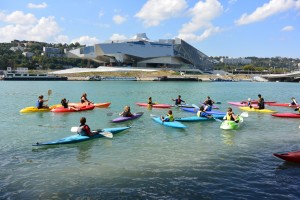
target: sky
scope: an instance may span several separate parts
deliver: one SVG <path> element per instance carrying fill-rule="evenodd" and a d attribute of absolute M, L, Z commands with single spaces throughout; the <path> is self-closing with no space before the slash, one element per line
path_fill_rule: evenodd
<path fill-rule="evenodd" d="M 132 38 L 138 33 L 146 33 L 150 40 L 169 39 L 179 38 L 185 40 L 199 50 L 209 56 L 247 57 L 251 56 L 260 57 L 277 57 L 300 58 L 300 0 L 89 0 L 85 1 L 77 0 L 0 0 L 0 42 L 9 42 L 13 40 L 26 40 L 53 43 L 72 43 L 79 42 L 80 44 L 91 45 L 112 40 L 124 40 Z"/>

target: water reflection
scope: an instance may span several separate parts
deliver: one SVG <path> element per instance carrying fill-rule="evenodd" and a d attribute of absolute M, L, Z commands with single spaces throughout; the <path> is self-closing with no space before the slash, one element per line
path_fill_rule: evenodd
<path fill-rule="evenodd" d="M 227 145 L 234 145 L 234 141 L 233 141 L 235 137 L 235 131 L 234 133 L 231 129 L 230 131 L 223 130 L 221 136 L 222 134 L 223 140 L 223 142 Z"/>

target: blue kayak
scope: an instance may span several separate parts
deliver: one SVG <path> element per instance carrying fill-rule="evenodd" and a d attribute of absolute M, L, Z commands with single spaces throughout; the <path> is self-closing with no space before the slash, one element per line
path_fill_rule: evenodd
<path fill-rule="evenodd" d="M 115 128 L 105 128 L 100 131 L 100 133 L 100 134 L 95 135 L 91 137 L 87 136 L 83 136 L 78 134 L 69 136 L 67 137 L 52 141 L 46 142 L 41 142 L 40 144 L 38 141 L 35 145 L 34 143 L 33 146 L 52 145 L 64 144 L 68 144 L 81 142 L 98 138 L 104 137 L 101 133 L 108 132 L 112 132 L 110 133 L 115 134 L 128 129 L 131 127 L 119 127 Z"/>
<path fill-rule="evenodd" d="M 197 116 L 186 117 L 180 118 L 176 118 L 175 121 L 191 122 L 200 121 L 211 121 L 215 119 L 213 118 L 218 119 L 224 119 L 222 118 L 226 115 L 213 115 L 214 118 L 199 117 Z"/>
<path fill-rule="evenodd" d="M 199 110 L 199 108 L 186 108 L 182 107 L 181 109 L 185 111 L 190 112 L 197 113 Z M 226 113 L 225 112 L 215 111 L 206 111 L 206 113 L 211 114 L 222 115 L 226 115 Z"/>
<path fill-rule="evenodd" d="M 186 126 L 181 123 L 176 121 L 170 122 L 162 122 L 160 118 L 161 117 L 152 117 L 152 119 L 156 122 L 165 126 L 167 126 L 175 128 L 186 128 Z"/>

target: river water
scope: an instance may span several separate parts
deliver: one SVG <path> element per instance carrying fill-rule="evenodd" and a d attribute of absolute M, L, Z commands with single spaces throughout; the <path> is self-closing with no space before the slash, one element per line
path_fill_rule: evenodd
<path fill-rule="evenodd" d="M 86 81 L 48 82 L 18 82 L 0 81 L 1 94 L 0 145 L 0 199 L 264 199 L 300 199 L 300 164 L 287 163 L 274 157 L 272 153 L 300 150 L 299 139 L 299 119 L 286 119 L 273 117 L 269 114 L 249 113 L 249 117 L 244 119 L 246 124 L 240 130 L 228 131 L 221 130 L 217 121 L 185 123 L 189 128 L 181 130 L 163 126 L 154 122 L 149 114 L 164 115 L 167 109 L 148 109 L 136 106 L 134 102 L 146 102 L 149 96 L 157 103 L 170 103 L 179 93 L 188 104 L 197 103 L 204 100 L 207 95 L 216 101 L 223 102 L 218 105 L 223 112 L 229 106 L 226 101 L 240 101 L 249 98 L 256 99 L 259 92 L 267 101 L 290 102 L 290 97 L 294 96 L 300 100 L 298 83 L 216 82 L 129 82 L 108 81 L 90 82 Z M 78 102 L 82 93 L 86 92 L 92 102 L 113 102 L 108 109 L 97 109 L 80 113 L 58 114 L 52 112 L 20 114 L 19 110 L 28 106 L 34 106 L 38 96 L 42 94 L 46 97 L 49 89 L 53 90 L 48 104 L 57 104 L 64 97 L 73 102 Z M 81 116 L 85 116 L 90 127 L 95 129 L 107 127 L 132 126 L 129 130 L 115 135 L 113 139 L 102 138 L 75 144 L 61 145 L 49 147 L 35 147 L 31 145 L 37 142 L 50 141 L 71 135 L 70 128 L 78 125 Z M 143 116 L 137 120 L 118 124 L 109 123 L 125 105 L 130 105 L 133 112 L 144 112 Z M 193 114 L 172 108 L 175 117 L 191 116 Z M 281 112 L 294 112 L 291 108 L 268 107 Z M 235 113 L 241 112 L 237 107 L 233 107 Z M 113 112 L 112 117 L 106 114 Z"/>

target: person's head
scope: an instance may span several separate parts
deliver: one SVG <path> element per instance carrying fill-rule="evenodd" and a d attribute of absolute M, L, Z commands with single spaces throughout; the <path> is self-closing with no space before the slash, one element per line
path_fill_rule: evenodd
<path fill-rule="evenodd" d="M 85 93 L 83 93 L 82 96 L 85 97 L 88 95 Z"/>
<path fill-rule="evenodd" d="M 227 111 L 228 113 L 232 113 L 232 108 L 230 107 L 228 107 Z"/>
<path fill-rule="evenodd" d="M 181 95 L 178 95 L 178 98 L 181 98 Z"/>
<path fill-rule="evenodd" d="M 204 111 L 204 106 L 200 106 L 200 111 Z"/>
<path fill-rule="evenodd" d="M 295 97 L 290 98 L 293 100 L 295 100 Z"/>
<path fill-rule="evenodd" d="M 251 100 L 251 98 L 248 98 L 249 103 Z"/>
<path fill-rule="evenodd" d="M 168 113 L 170 115 L 172 115 L 172 110 L 169 110 Z"/>
<path fill-rule="evenodd" d="M 210 96 L 207 96 L 207 99 L 210 99 Z"/>
<path fill-rule="evenodd" d="M 43 95 L 41 95 L 37 98 L 42 99 L 43 99 Z"/>
<path fill-rule="evenodd" d="M 152 100 L 152 97 L 149 97 L 149 100 Z"/>
<path fill-rule="evenodd" d="M 258 97 L 261 98 L 261 94 L 258 94 Z"/>
<path fill-rule="evenodd" d="M 83 124 L 87 123 L 86 122 L 86 118 L 85 117 L 81 117 L 80 119 L 80 123 Z"/>
<path fill-rule="evenodd" d="M 64 98 L 60 101 L 62 102 L 66 102 L 66 98 Z"/>
<path fill-rule="evenodd" d="M 130 106 L 125 106 L 124 109 L 124 111 L 129 112 L 130 110 Z"/>

